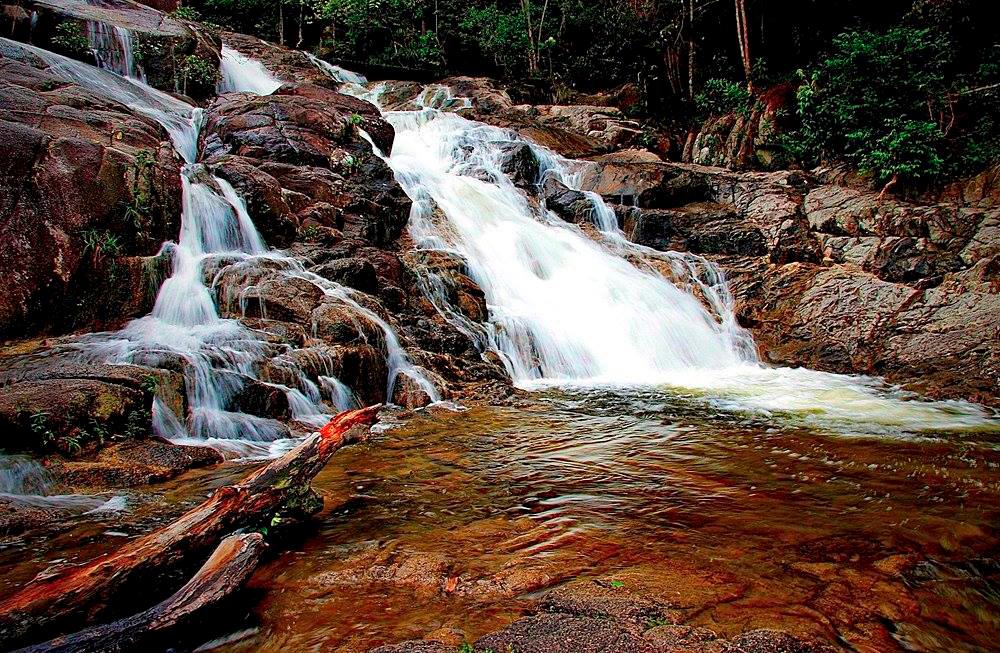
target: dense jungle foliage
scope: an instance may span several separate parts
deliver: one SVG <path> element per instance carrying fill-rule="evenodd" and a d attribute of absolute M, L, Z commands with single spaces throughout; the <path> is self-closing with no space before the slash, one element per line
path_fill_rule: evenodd
<path fill-rule="evenodd" d="M 976 0 L 572 0 L 190 0 L 182 11 L 228 28 L 316 51 L 362 70 L 373 65 L 403 68 L 397 74 L 491 74 L 526 88 L 543 89 L 553 102 L 576 90 L 591 91 L 632 83 L 642 101 L 631 110 L 640 115 L 692 125 L 711 114 L 748 111 L 768 87 L 789 82 L 797 88 L 798 105 L 789 109 L 797 126 L 782 138 L 789 158 L 807 165 L 826 159 L 844 160 L 869 173 L 876 182 L 928 182 L 974 172 L 998 158 L 1000 144 L 1000 36 L 992 16 L 993 3 Z"/>

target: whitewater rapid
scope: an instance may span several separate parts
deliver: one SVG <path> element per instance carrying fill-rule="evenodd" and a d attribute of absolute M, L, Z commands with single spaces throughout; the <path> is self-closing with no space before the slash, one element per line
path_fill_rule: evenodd
<path fill-rule="evenodd" d="M 1000 428 L 996 417 L 984 407 L 961 401 L 927 401 L 869 376 L 833 374 L 800 368 L 776 368 L 760 363 L 751 335 L 738 324 L 723 272 L 699 256 L 676 252 L 661 252 L 631 243 L 620 230 L 612 209 L 596 194 L 590 193 L 594 238 L 531 200 L 502 169 L 507 151 L 526 141 L 512 132 L 473 121 L 441 108 L 465 108 L 470 102 L 454 98 L 447 87 L 430 86 L 415 101 L 421 108 L 410 111 L 383 111 L 383 116 L 396 130 L 392 151 L 383 155 L 413 203 L 409 226 L 416 247 L 459 255 L 486 296 L 490 323 L 475 324 L 450 307 L 432 278 L 421 284 L 441 313 L 482 347 L 499 355 L 516 385 L 524 389 L 657 387 L 729 410 L 785 417 L 854 434 Z M 579 191 L 583 163 L 565 159 L 536 144 L 528 143 L 540 165 L 539 186 L 548 175 Z M 343 89 L 379 105 L 384 84 L 365 88 L 347 83 Z"/>

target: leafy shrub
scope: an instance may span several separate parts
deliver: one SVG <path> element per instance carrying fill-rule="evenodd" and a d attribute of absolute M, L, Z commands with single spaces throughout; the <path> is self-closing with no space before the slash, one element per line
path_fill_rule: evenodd
<path fill-rule="evenodd" d="M 892 180 L 923 184 L 941 177 L 971 171 L 990 158 L 982 144 L 996 138 L 996 128 L 991 125 L 976 125 L 964 133 L 956 124 L 958 106 L 973 84 L 981 83 L 982 74 L 967 78 L 953 73 L 953 46 L 942 32 L 924 28 L 898 27 L 883 33 L 864 31 L 843 33 L 834 40 L 833 51 L 810 72 L 801 74 L 804 82 L 797 93 L 802 128 L 791 136 L 791 148 L 808 164 L 826 158 L 843 159 L 857 166 L 880 185 Z"/>
<path fill-rule="evenodd" d="M 200 12 L 191 6 L 180 6 L 170 13 L 170 16 L 174 18 L 183 20 L 196 21 L 200 20 L 201 16 Z"/>
<path fill-rule="evenodd" d="M 178 67 L 178 72 L 182 81 L 183 93 L 196 92 L 210 90 L 216 83 L 219 77 L 219 72 L 214 63 L 195 54 L 184 56 Z"/>
<path fill-rule="evenodd" d="M 531 45 L 524 27 L 524 19 L 520 12 L 501 9 L 496 3 L 483 7 L 470 7 L 459 25 L 470 41 L 477 44 L 480 51 L 491 54 L 496 66 L 508 74 L 525 68 Z"/>
<path fill-rule="evenodd" d="M 702 91 L 696 95 L 695 100 L 696 105 L 701 113 L 707 115 L 722 115 L 730 113 L 745 113 L 749 110 L 751 102 L 750 94 L 742 84 L 723 79 L 709 79 L 705 83 Z"/>
<path fill-rule="evenodd" d="M 926 120 L 895 119 L 886 121 L 884 130 L 880 133 L 864 130 L 860 130 L 847 135 L 852 149 L 857 152 L 855 158 L 861 171 L 871 176 L 876 183 L 885 184 L 894 178 L 912 181 L 927 181 L 938 177 L 944 169 L 944 161 L 941 154 L 943 137 L 937 125 Z"/>
<path fill-rule="evenodd" d="M 90 50 L 89 40 L 84 33 L 80 23 L 73 21 L 64 21 L 56 25 L 51 43 L 55 50 L 70 57 L 79 57 L 87 54 Z"/>

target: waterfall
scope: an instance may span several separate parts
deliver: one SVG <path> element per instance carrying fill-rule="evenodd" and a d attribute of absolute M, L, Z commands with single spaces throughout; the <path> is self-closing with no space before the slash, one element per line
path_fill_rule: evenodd
<path fill-rule="evenodd" d="M 91 20 L 87 22 L 86 30 L 91 49 L 99 67 L 125 77 L 142 82 L 146 81 L 145 72 L 135 63 L 133 40 L 131 31 L 123 27 L 109 25 L 105 23 Z"/>
<path fill-rule="evenodd" d="M 307 51 L 306 55 L 314 65 L 332 79 L 337 82 L 361 86 L 367 83 L 367 79 L 361 75 L 325 61 Z"/>
<path fill-rule="evenodd" d="M 655 383 L 680 370 L 733 367 L 753 357 L 744 332 L 706 309 L 697 298 L 651 270 L 641 269 L 559 220 L 537 212 L 502 170 L 503 146 L 511 141 L 509 132 L 466 120 L 455 114 L 426 109 L 418 112 L 389 112 L 384 116 L 396 128 L 396 141 L 389 162 L 401 184 L 415 202 L 410 225 L 415 242 L 460 253 L 485 293 L 491 316 L 488 344 L 504 359 L 515 382 Z M 453 97 L 437 88 L 424 97 L 431 104 L 453 104 Z M 437 219 L 437 209 L 446 217 L 446 225 Z"/>
<path fill-rule="evenodd" d="M 269 251 L 247 212 L 244 202 L 230 184 L 196 162 L 202 111 L 137 81 L 50 52 L 1 39 L 0 48 L 18 48 L 43 60 L 52 72 L 132 108 L 162 124 L 186 163 L 182 170 L 182 217 L 178 242 L 163 245 L 173 262 L 172 274 L 161 286 L 151 314 L 132 321 L 118 332 L 89 334 L 78 339 L 73 348 L 89 360 L 183 370 L 189 414 L 183 420 L 158 398 L 153 404 L 153 427 L 156 433 L 173 441 L 208 444 L 236 457 L 277 455 L 289 447 L 289 428 L 278 421 L 231 410 L 231 405 L 249 380 L 256 382 L 259 364 L 277 354 L 273 347 L 237 320 L 220 318 L 211 289 L 204 283 L 204 267 L 208 261 L 222 260 L 228 264 L 253 266 L 265 261 L 284 275 L 308 280 L 329 296 L 349 305 L 380 327 L 384 333 L 389 374 L 385 385 L 390 399 L 399 375 L 408 376 L 436 402 L 440 395 L 420 369 L 411 363 L 390 325 L 352 298 L 353 291 L 305 270 L 299 261 L 280 252 Z M 298 370 L 299 387 L 276 386 L 286 393 L 295 421 L 315 429 L 328 422 L 330 412 L 323 400 L 337 407 L 350 404 L 354 395 L 329 373 L 321 389 Z M 237 74 L 230 67 L 230 90 L 241 93 L 280 86 L 261 65 L 230 50 L 229 63 L 236 62 Z"/>
<path fill-rule="evenodd" d="M 839 375 L 798 368 L 773 368 L 759 362 L 751 335 L 738 325 L 725 276 L 713 263 L 692 254 L 658 251 L 631 243 L 620 230 L 613 210 L 595 193 L 586 193 L 592 204 L 592 227 L 583 228 L 561 220 L 518 189 L 503 169 L 506 150 L 527 142 L 512 132 L 475 122 L 442 110 L 471 104 L 440 85 L 431 85 L 417 99 L 418 111 L 382 111 L 396 132 L 392 153 L 381 153 L 413 202 L 409 227 L 416 248 L 441 250 L 464 258 L 470 275 L 485 292 L 490 321 L 485 325 L 472 322 L 451 307 L 433 275 L 424 275 L 419 284 L 440 313 L 482 347 L 500 355 L 516 385 L 528 389 L 550 386 L 650 386 L 668 388 L 728 410 L 766 415 L 806 415 L 814 422 L 863 424 L 869 431 L 974 428 L 995 424 L 988 411 L 963 401 L 928 402 L 871 377 Z M 584 162 L 570 161 L 532 143 L 528 143 L 540 165 L 539 186 L 548 175 L 579 191 Z M 384 84 L 368 89 L 344 88 L 378 105 Z"/>
<path fill-rule="evenodd" d="M 221 54 L 221 79 L 217 86 L 217 92 L 248 92 L 260 95 L 268 95 L 274 92 L 283 84 L 277 79 L 259 62 L 223 44 Z"/>

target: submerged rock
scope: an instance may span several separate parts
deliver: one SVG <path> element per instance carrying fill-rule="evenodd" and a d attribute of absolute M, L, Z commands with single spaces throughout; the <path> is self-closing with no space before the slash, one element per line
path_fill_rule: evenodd
<path fill-rule="evenodd" d="M 153 438 L 145 440 L 116 443 L 87 459 L 54 463 L 48 468 L 55 482 L 65 487 L 95 489 L 128 488 L 160 482 L 176 477 L 188 470 L 221 463 L 224 459 L 219 452 L 207 446 L 183 446 Z"/>

